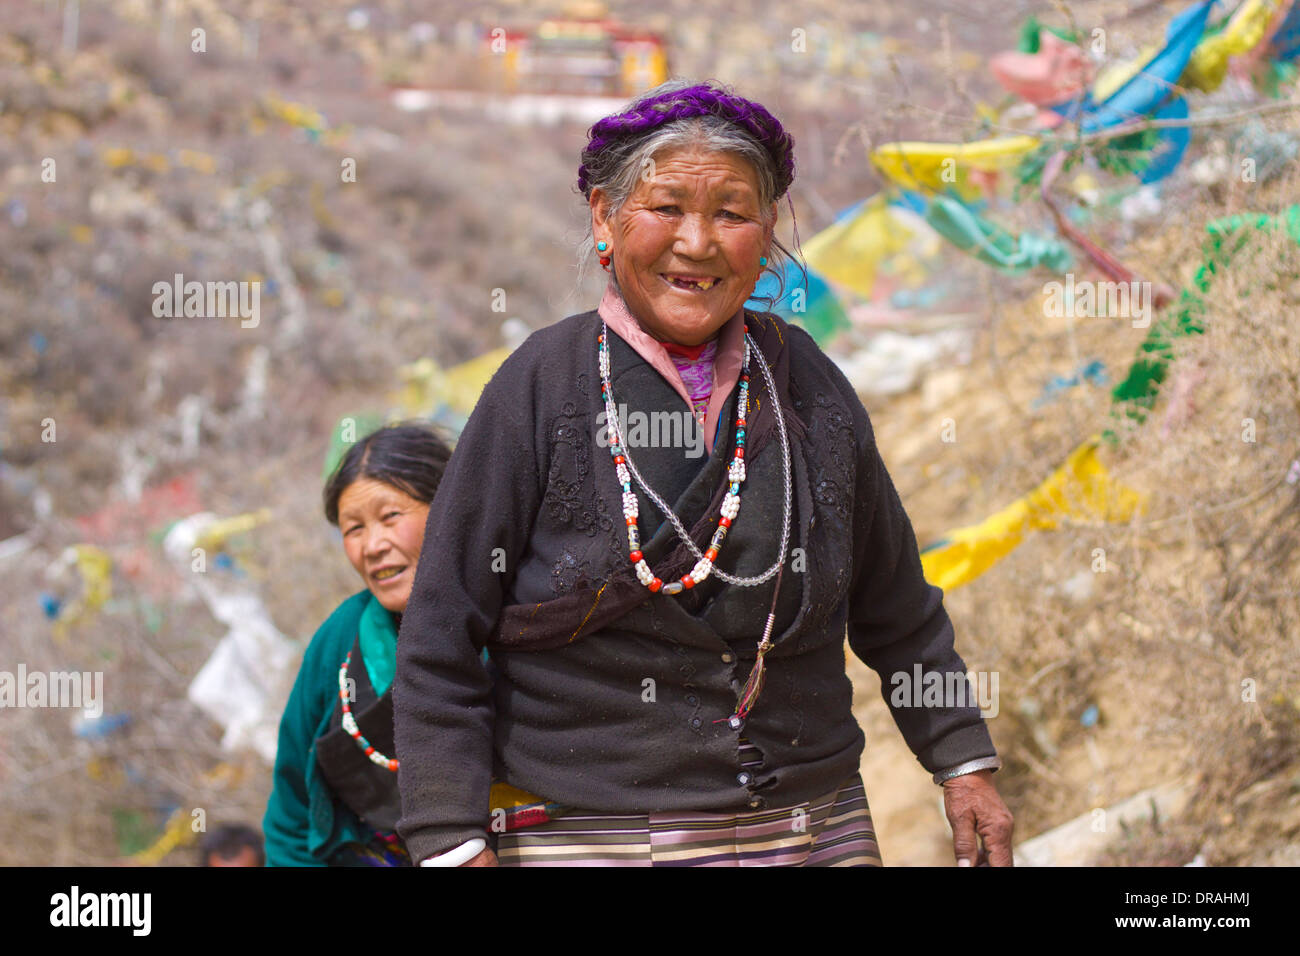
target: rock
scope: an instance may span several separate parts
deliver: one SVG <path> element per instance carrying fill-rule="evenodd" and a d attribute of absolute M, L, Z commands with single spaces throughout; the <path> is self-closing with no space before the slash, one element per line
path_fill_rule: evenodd
<path fill-rule="evenodd" d="M 1108 808 L 1091 810 L 1055 828 L 1030 839 L 1014 848 L 1013 854 L 1016 865 L 1034 867 L 1085 866 L 1116 840 L 1123 831 L 1122 822 L 1130 827 L 1152 821 L 1154 815 L 1163 820 L 1180 815 L 1190 799 L 1190 788 L 1184 784 L 1175 782 L 1140 792 L 1127 799 Z"/>

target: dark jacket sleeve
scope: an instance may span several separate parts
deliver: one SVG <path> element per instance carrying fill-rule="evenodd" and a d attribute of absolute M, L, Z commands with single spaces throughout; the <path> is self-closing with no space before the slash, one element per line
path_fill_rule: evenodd
<path fill-rule="evenodd" d="M 946 675 L 965 675 L 966 666 L 954 647 L 954 628 L 942 602 L 943 590 L 925 581 L 913 528 L 880 455 L 867 411 L 846 377 L 836 367 L 832 372 L 852 413 L 858 448 L 857 474 L 853 518 L 853 561 L 849 600 L 848 640 L 853 652 L 880 676 L 882 695 L 906 743 L 927 771 L 934 773 L 980 757 L 997 755 L 973 693 L 956 702 L 948 696 L 942 703 L 959 703 L 965 706 L 912 706 L 917 663 L 924 683 L 929 672 L 941 675 L 941 687 L 950 688 L 956 683 Z M 896 691 L 904 686 L 909 690 L 905 696 Z"/>
<path fill-rule="evenodd" d="M 475 836 L 485 836 L 489 813 L 494 717 L 490 680 L 479 655 L 495 625 L 540 507 L 540 475 L 546 475 L 545 446 L 537 434 L 543 427 L 535 421 L 536 341 L 529 341 L 509 357 L 486 386 L 457 443 L 430 508 L 421 555 L 399 635 L 393 696 L 395 737 L 402 808 L 398 829 L 415 863 L 448 850 Z"/>

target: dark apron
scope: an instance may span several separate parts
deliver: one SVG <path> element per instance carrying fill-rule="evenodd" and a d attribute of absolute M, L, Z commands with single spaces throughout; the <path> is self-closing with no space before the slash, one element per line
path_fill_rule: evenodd
<path fill-rule="evenodd" d="M 336 694 L 329 730 L 315 741 L 316 762 L 335 796 L 349 807 L 365 823 L 377 831 L 392 832 L 402 812 L 396 773 L 374 763 L 342 727 L 342 703 Z M 381 697 L 377 697 L 362 659 L 358 637 L 353 646 L 347 675 L 355 682 L 355 699 L 349 706 L 361 733 L 377 751 L 391 758 L 395 755 L 392 694 L 391 686 Z"/>

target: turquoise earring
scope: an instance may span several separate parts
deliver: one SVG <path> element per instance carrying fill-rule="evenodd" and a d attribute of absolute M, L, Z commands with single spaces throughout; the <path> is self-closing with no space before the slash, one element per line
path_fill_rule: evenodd
<path fill-rule="evenodd" d="M 596 242 L 596 247 L 599 252 L 604 253 L 609 248 L 607 242 L 603 241 Z M 600 258 L 600 263 L 607 271 L 610 263 L 610 258 L 603 254 Z"/>
<path fill-rule="evenodd" d="M 766 257 L 760 257 L 759 261 L 760 265 L 765 267 L 768 261 Z"/>

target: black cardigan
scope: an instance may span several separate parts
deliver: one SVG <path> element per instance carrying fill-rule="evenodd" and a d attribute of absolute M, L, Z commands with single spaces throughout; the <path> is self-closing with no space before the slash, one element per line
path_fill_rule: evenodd
<path fill-rule="evenodd" d="M 739 811 L 798 804 L 835 788 L 856 772 L 865 740 L 851 710 L 853 688 L 845 673 L 844 640 L 880 676 L 887 705 L 892 673 L 965 673 L 939 588 L 925 582 L 913 530 L 876 447 L 869 418 L 851 385 L 807 333 L 770 314 L 749 314 L 750 330 L 773 369 L 791 444 L 794 496 L 791 532 L 764 692 L 742 731 L 765 757 L 752 774 L 741 774 L 736 732 L 726 722 L 755 656 L 776 581 L 741 589 L 712 576 L 680 596 L 651 595 L 631 574 L 619 484 L 596 418 L 603 411 L 596 347 L 602 321 L 593 309 L 532 334 L 491 379 L 462 433 L 430 509 L 419 565 L 400 632 L 393 694 L 402 814 L 397 829 L 418 861 L 487 831 L 492 777 L 565 805 L 604 812 Z M 739 514 L 721 549 L 718 565 L 736 575 L 758 575 L 775 560 L 784 498 L 782 455 L 768 391 L 755 359 L 751 367 L 746 480 Z M 637 466 L 703 546 L 712 532 L 733 440 L 736 390 L 732 390 L 712 455 L 692 457 L 690 448 L 631 447 Z M 890 707 L 908 746 L 931 773 L 996 752 L 977 707 Z M 614 398 L 631 411 L 682 413 L 686 405 L 655 368 L 610 330 Z M 638 490 L 643 553 L 660 577 L 688 572 L 694 560 L 652 503 Z M 485 644 L 498 671 L 494 684 L 480 662 Z"/>

